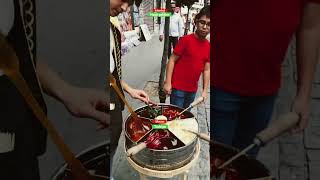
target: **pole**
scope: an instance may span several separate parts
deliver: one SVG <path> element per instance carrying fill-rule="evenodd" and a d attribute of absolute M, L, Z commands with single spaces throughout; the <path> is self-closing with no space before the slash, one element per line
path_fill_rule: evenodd
<path fill-rule="evenodd" d="M 165 103 L 166 98 L 166 94 L 163 90 L 164 79 L 165 75 L 166 67 L 168 56 L 169 38 L 169 21 L 170 21 L 169 17 L 165 17 L 164 35 L 164 45 L 162 58 L 161 65 L 161 69 L 159 79 L 159 97 L 160 103 Z M 171 8 L 171 4 L 170 0 L 166 0 L 166 9 L 170 9 Z"/>

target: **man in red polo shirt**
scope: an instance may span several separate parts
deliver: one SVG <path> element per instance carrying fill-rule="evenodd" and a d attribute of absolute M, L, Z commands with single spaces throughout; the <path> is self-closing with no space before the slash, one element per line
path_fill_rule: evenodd
<path fill-rule="evenodd" d="M 242 149 L 251 143 L 256 133 L 265 128 L 270 120 L 275 100 L 280 86 L 281 74 L 281 65 L 283 61 L 290 41 L 295 32 L 297 32 L 297 49 L 298 85 L 295 99 L 292 106 L 292 110 L 298 113 L 300 117 L 300 122 L 294 129 L 295 132 L 300 132 L 306 127 L 309 114 L 309 103 L 312 84 L 315 72 L 315 68 L 319 57 L 320 37 L 320 0 L 249 0 L 245 1 L 223 0 L 217 0 L 213 5 L 213 44 L 212 51 L 213 57 L 211 83 L 212 93 L 213 119 L 211 129 L 211 138 L 236 147 Z M 258 149 L 255 149 L 249 153 L 254 157 L 258 154 Z"/>
<path fill-rule="evenodd" d="M 164 85 L 164 91 L 170 95 L 170 103 L 178 106 L 183 108 L 187 108 L 191 104 L 195 97 L 197 91 L 199 78 L 202 72 L 203 74 L 203 87 L 202 91 L 201 96 L 205 98 L 207 97 L 207 92 L 209 84 L 210 72 L 210 44 L 206 37 L 210 30 L 210 7 L 204 7 L 199 13 L 196 17 L 196 23 L 197 29 L 195 33 L 182 37 L 175 48 L 173 53 L 170 58 L 167 66 L 166 75 L 166 79 Z"/>

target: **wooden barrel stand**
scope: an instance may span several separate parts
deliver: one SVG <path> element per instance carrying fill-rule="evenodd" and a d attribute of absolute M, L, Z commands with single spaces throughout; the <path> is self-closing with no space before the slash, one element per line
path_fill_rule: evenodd
<path fill-rule="evenodd" d="M 188 178 L 188 173 L 190 168 L 198 161 L 200 153 L 200 141 L 198 140 L 196 147 L 195 152 L 191 161 L 187 164 L 182 167 L 175 169 L 164 171 L 160 171 L 147 168 L 141 166 L 134 162 L 131 157 L 127 157 L 127 159 L 129 163 L 135 170 L 139 172 L 140 178 L 140 180 L 147 180 L 147 177 L 166 178 L 171 178 L 179 175 L 181 180 L 187 180 Z"/>

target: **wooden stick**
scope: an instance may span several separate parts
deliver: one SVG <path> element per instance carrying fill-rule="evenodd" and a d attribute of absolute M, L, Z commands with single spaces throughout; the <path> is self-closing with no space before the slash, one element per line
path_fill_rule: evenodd
<path fill-rule="evenodd" d="M 190 130 L 184 129 L 182 130 L 184 130 L 194 134 L 198 136 L 199 138 L 204 140 L 210 143 L 214 143 L 210 140 L 210 136 L 206 134 L 202 133 L 195 132 Z"/>
<path fill-rule="evenodd" d="M 132 116 L 136 119 L 137 119 L 141 120 L 138 117 L 138 116 L 131 106 L 129 104 L 125 98 L 122 94 L 119 88 L 116 83 L 116 81 L 113 75 L 110 72 L 109 76 L 110 80 L 110 84 L 114 89 L 123 102 L 124 102 Z"/>
<path fill-rule="evenodd" d="M 127 156 L 132 156 L 136 154 L 147 147 L 147 144 L 145 142 L 141 142 L 143 143 L 139 143 L 138 145 L 132 147 L 127 150 Z"/>
<path fill-rule="evenodd" d="M 252 144 L 250 145 L 246 148 L 244 149 L 240 152 L 234 156 L 224 163 L 217 168 L 220 169 L 221 169 L 228 165 L 236 159 L 241 156 L 245 154 L 247 153 L 245 152 L 247 152 L 256 146 L 256 144 Z"/>
<path fill-rule="evenodd" d="M 114 89 L 123 102 L 124 102 L 128 109 L 131 114 L 135 120 L 139 121 L 139 124 L 140 128 L 148 131 L 151 130 L 148 126 L 144 124 L 142 120 L 140 119 L 136 113 L 129 104 L 125 98 L 122 94 L 119 88 L 116 83 L 116 81 L 114 77 L 110 72 L 109 74 L 110 84 Z M 145 136 L 143 136 L 137 141 L 139 141 Z"/>
<path fill-rule="evenodd" d="M 201 96 L 201 97 L 198 98 L 190 104 L 190 106 L 185 109 L 181 112 L 175 117 L 172 119 L 176 118 L 179 118 L 183 113 L 192 108 L 200 103 L 205 99 Z"/>

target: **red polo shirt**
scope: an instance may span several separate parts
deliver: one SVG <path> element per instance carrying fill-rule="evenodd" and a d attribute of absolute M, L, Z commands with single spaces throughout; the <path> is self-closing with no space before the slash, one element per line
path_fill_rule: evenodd
<path fill-rule="evenodd" d="M 253 96 L 268 95 L 276 93 L 280 87 L 281 75 L 281 66 L 291 39 L 298 27 L 301 19 L 304 5 L 309 0 L 246 0 L 242 1 L 234 0 L 219 0 L 211 6 L 213 7 L 211 19 L 213 20 L 212 34 L 213 42 L 212 48 L 213 60 L 211 64 L 211 85 L 223 90 L 247 96 Z M 314 2 L 320 2 L 320 0 L 311 0 Z"/>
<path fill-rule="evenodd" d="M 179 59 L 176 61 L 173 72 L 172 77 L 172 87 L 176 89 L 188 92 L 197 92 L 198 82 L 199 78 L 204 69 L 205 63 L 210 61 L 210 44 L 207 39 L 201 40 L 197 38 L 194 34 L 190 34 L 182 37 L 179 41 L 174 50 L 175 54 L 179 55 Z"/>

